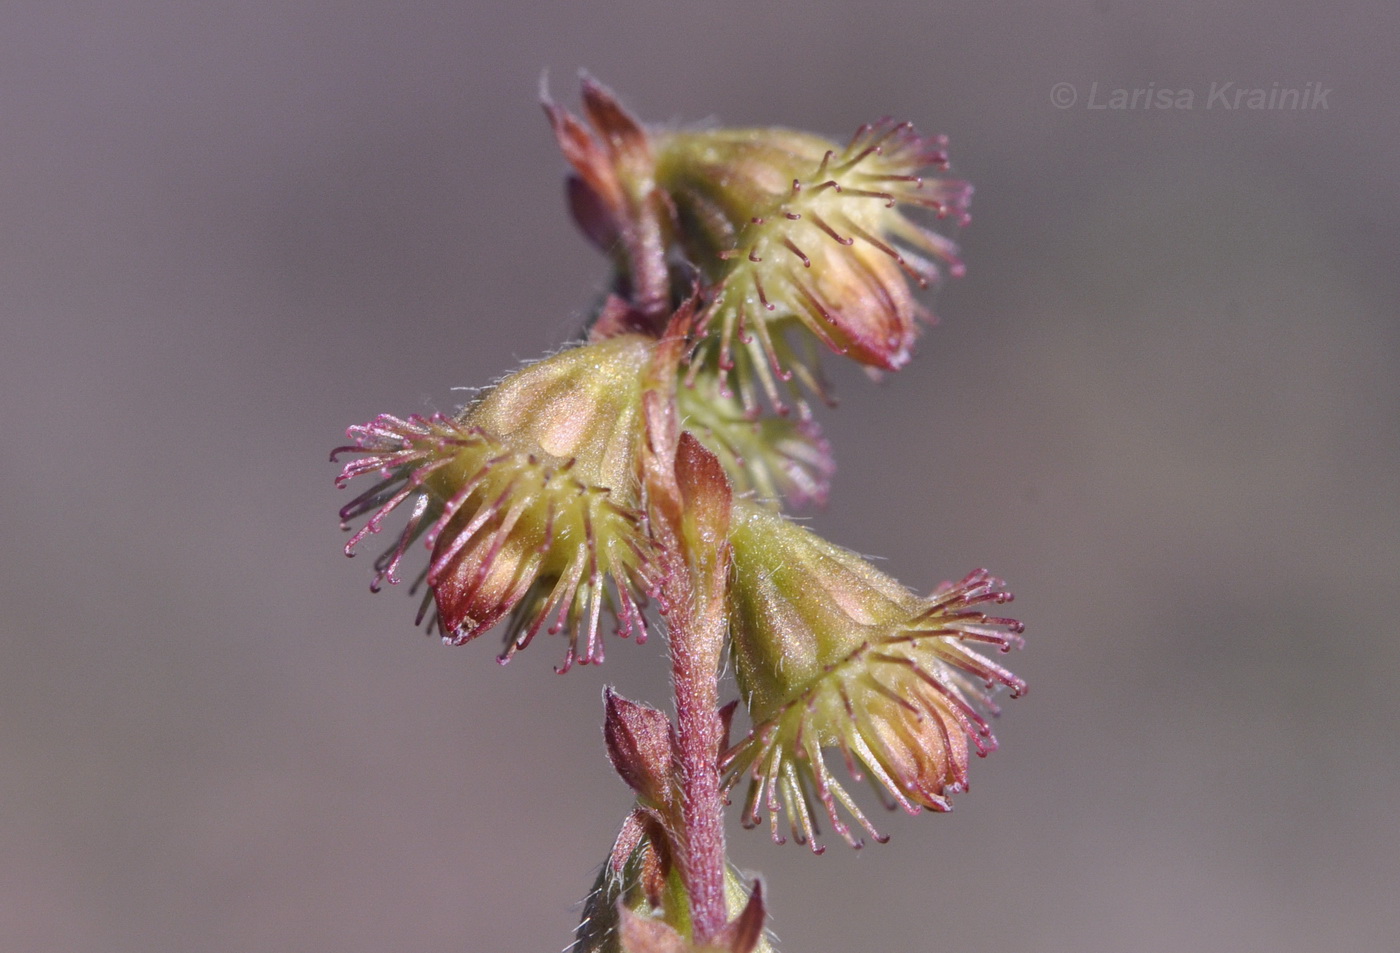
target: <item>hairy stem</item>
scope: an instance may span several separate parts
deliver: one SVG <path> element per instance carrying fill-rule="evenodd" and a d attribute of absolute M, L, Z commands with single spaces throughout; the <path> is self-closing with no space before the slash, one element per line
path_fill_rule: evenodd
<path fill-rule="evenodd" d="M 648 197 L 633 200 L 638 207 L 635 223 L 626 232 L 623 238 L 628 264 L 627 272 L 632 286 L 632 300 L 639 310 L 659 327 L 664 325 L 670 302 L 670 285 L 661 226 Z"/>
<path fill-rule="evenodd" d="M 672 773 L 680 795 L 680 831 L 670 831 L 677 847 L 677 859 L 688 896 L 694 940 L 704 944 L 719 935 L 728 921 L 724 890 L 726 861 L 719 759 L 724 730 L 719 704 L 718 679 L 726 629 L 724 606 L 730 551 L 731 490 L 719 461 L 690 434 L 681 432 L 675 402 L 675 380 L 690 316 L 683 308 L 657 349 L 656 386 L 644 395 L 648 446 L 643 469 L 648 494 L 652 533 L 662 561 L 662 601 L 667 613 L 676 719 Z"/>
<path fill-rule="evenodd" d="M 726 860 L 723 820 L 723 801 L 718 763 L 723 727 L 719 712 L 718 677 L 724 623 L 721 607 L 710 592 L 692 591 L 684 602 L 671 602 L 670 635 L 674 696 L 677 719 L 677 757 L 682 800 L 681 865 L 690 900 L 695 941 L 702 943 L 715 938 L 728 920 L 723 886 Z"/>

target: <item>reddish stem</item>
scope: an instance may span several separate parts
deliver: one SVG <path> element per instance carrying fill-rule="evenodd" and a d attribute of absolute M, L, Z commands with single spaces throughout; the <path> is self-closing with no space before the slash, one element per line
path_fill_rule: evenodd
<path fill-rule="evenodd" d="M 648 451 L 643 469 L 650 499 L 651 527 L 662 565 L 662 603 L 666 607 L 676 718 L 673 770 L 680 795 L 679 831 L 671 831 L 677 850 L 677 860 L 689 900 L 694 942 L 704 944 L 719 936 L 728 921 L 725 891 L 726 860 L 719 758 L 724 729 L 720 713 L 718 681 L 726 624 L 724 601 L 728 567 L 728 537 L 731 491 L 719 462 L 691 436 L 680 432 L 673 393 L 690 314 L 685 308 L 672 319 L 675 326 L 659 343 L 657 365 L 658 386 L 645 395 Z"/>
<path fill-rule="evenodd" d="M 726 854 L 723 821 L 723 800 L 718 763 L 723 727 L 719 712 L 718 677 L 724 623 L 719 604 L 706 593 L 686 591 L 684 601 L 674 602 L 669 624 L 675 706 L 677 715 L 677 754 L 682 798 L 681 867 L 690 901 L 695 942 L 704 943 L 718 935 L 728 920 L 724 891 Z M 684 570 L 677 576 L 686 583 L 676 587 L 690 590 L 690 573 Z"/>
<path fill-rule="evenodd" d="M 633 304 L 653 322 L 658 330 L 664 326 L 670 303 L 670 281 L 665 259 L 665 250 L 661 224 L 648 198 L 644 196 L 633 200 L 637 210 L 633 222 L 626 230 L 624 238 L 628 261 L 628 275 L 632 285 Z"/>

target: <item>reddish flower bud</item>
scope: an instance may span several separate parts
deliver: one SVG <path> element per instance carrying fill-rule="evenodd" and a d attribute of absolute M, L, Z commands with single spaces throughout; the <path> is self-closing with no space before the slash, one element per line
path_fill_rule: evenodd
<path fill-rule="evenodd" d="M 622 910 L 635 911 L 646 916 L 661 911 L 668 880 L 672 878 L 673 869 L 666 848 L 666 836 L 649 812 L 637 810 L 628 816 L 615 840 L 613 847 L 584 903 L 583 913 L 575 932 L 575 940 L 566 953 L 621 953 L 619 922 Z"/>
<path fill-rule="evenodd" d="M 662 808 L 672 801 L 671 777 L 673 748 L 672 729 L 669 718 L 663 713 L 649 706 L 631 701 L 607 688 L 604 693 L 605 709 L 604 735 L 609 757 L 616 771 L 648 806 Z"/>
<path fill-rule="evenodd" d="M 625 822 L 585 904 L 575 940 L 566 953 L 657 953 L 662 950 L 677 953 L 774 953 L 771 938 L 765 931 L 766 913 L 761 882 L 753 881 L 751 890 L 743 876 L 731 865 L 726 867 L 724 887 L 728 915 L 732 918 L 710 944 L 696 944 L 676 927 L 688 928 L 689 918 L 684 889 L 665 849 L 656 848 L 665 835 L 646 812 L 636 811 Z"/>
<path fill-rule="evenodd" d="M 762 894 L 761 882 L 756 882 L 742 910 L 710 943 L 697 943 L 686 939 L 673 927 L 661 919 L 641 915 L 624 905 L 618 906 L 620 953 L 772 953 L 772 947 L 764 930 L 766 915 Z M 725 883 L 732 902 L 735 877 L 731 874 Z"/>
<path fill-rule="evenodd" d="M 545 98 L 544 107 L 562 151 L 575 171 L 566 184 L 570 209 L 585 236 L 612 258 L 617 270 L 617 289 L 657 331 L 661 330 L 671 303 L 664 230 L 672 214 L 664 193 L 656 189 L 653 180 L 654 159 L 649 135 L 607 88 L 585 75 L 582 81 L 582 102 L 587 124 Z"/>
<path fill-rule="evenodd" d="M 633 225 L 634 203 L 639 180 L 649 180 L 653 163 L 649 139 L 642 127 L 620 104 L 612 92 L 586 75 L 582 81 L 582 98 L 587 124 L 544 96 L 543 106 L 561 150 L 574 171 L 568 181 L 568 195 L 572 212 L 580 229 L 604 251 L 608 252 Z"/>
<path fill-rule="evenodd" d="M 638 915 L 625 906 L 618 909 L 620 953 L 691 953 L 696 949 L 685 940 L 675 928 L 660 919 Z"/>

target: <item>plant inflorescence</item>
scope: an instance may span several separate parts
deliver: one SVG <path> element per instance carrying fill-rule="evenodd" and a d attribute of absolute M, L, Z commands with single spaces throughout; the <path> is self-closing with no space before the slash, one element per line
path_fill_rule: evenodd
<path fill-rule="evenodd" d="M 367 476 L 372 482 L 340 512 L 346 526 L 359 522 L 347 554 L 398 512 L 407 514 L 395 539 L 375 560 L 373 588 L 399 581 L 401 562 L 420 540 L 430 553 L 409 589 L 422 595 L 418 618 L 454 645 L 503 628 L 502 663 L 544 634 L 565 642 L 560 670 L 604 661 L 604 619 L 640 644 L 659 623 L 670 647 L 673 716 L 605 690 L 604 733 L 608 756 L 636 797 L 587 900 L 572 948 L 577 953 L 667 953 L 772 950 L 761 884 L 738 873 L 726 855 L 722 813 L 734 793 L 746 828 L 767 820 L 774 841 L 792 839 L 820 853 L 824 827 L 855 848 L 882 835 L 840 778 L 869 781 L 885 806 L 942 812 L 966 785 L 970 751 L 983 756 L 997 744 L 988 723 L 998 689 L 1020 695 L 1025 683 L 985 654 L 1019 646 L 1022 625 L 1000 613 L 1011 593 L 984 569 L 919 596 L 857 556 L 794 522 L 785 511 L 825 502 L 834 463 L 809 401 L 830 399 L 817 358 L 826 351 L 887 372 L 906 365 L 925 312 L 913 292 L 963 271 L 954 244 L 935 226 L 966 223 L 971 186 L 947 177 L 946 142 L 887 119 L 862 127 L 846 145 L 784 129 L 645 129 L 602 85 L 583 79 L 581 118 L 547 100 L 544 108 L 569 166 L 568 201 L 577 225 L 612 262 L 612 281 L 580 340 L 503 378 L 453 415 L 382 416 L 351 429 L 340 486 Z M 721 704 L 725 658 L 732 660 L 738 698 Z"/>

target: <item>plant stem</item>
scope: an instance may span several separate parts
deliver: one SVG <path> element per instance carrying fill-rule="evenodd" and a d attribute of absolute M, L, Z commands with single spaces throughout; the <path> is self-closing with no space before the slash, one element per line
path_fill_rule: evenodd
<path fill-rule="evenodd" d="M 670 830 L 689 903 L 693 941 L 703 945 L 718 936 L 729 921 L 725 893 L 726 858 L 719 759 L 724 730 L 719 703 L 719 674 L 727 624 L 725 606 L 730 550 L 731 489 L 719 461 L 691 435 L 681 433 L 675 395 L 679 361 L 687 345 L 692 312 L 685 306 L 674 315 L 657 348 L 653 382 L 643 399 L 648 441 L 642 469 L 649 500 L 651 534 L 659 554 L 662 604 L 666 612 L 676 719 L 672 769 L 680 798 L 680 830 Z"/>
<path fill-rule="evenodd" d="M 723 801 L 718 764 L 723 727 L 719 712 L 718 677 L 724 623 L 721 606 L 709 592 L 692 592 L 686 602 L 673 602 L 669 620 L 675 708 L 677 717 L 677 753 L 682 799 L 681 866 L 689 897 L 695 942 L 702 943 L 716 937 L 728 920 L 723 886 L 726 858 L 723 819 Z"/>
<path fill-rule="evenodd" d="M 623 236 L 629 265 L 628 276 L 632 285 L 632 300 L 639 310 L 660 327 L 664 325 L 668 313 L 671 293 L 661 226 L 655 214 L 647 207 L 649 203 L 644 199 L 634 199 L 639 208 L 636 220 Z"/>

